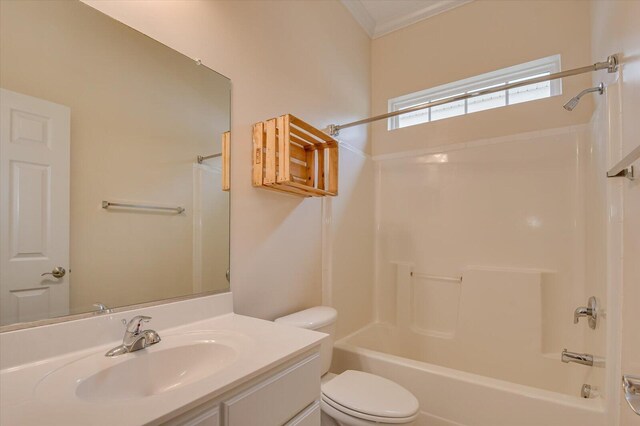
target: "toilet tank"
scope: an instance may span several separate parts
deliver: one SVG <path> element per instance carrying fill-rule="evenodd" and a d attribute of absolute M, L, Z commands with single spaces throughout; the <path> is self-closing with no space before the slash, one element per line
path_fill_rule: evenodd
<path fill-rule="evenodd" d="M 328 371 L 331 364 L 335 331 L 337 312 L 334 308 L 326 306 L 317 306 L 276 319 L 275 322 L 281 324 L 295 327 L 308 329 L 328 334 L 329 338 L 324 340 L 321 344 L 321 349 L 320 353 L 321 359 L 321 374 L 323 375 Z"/>

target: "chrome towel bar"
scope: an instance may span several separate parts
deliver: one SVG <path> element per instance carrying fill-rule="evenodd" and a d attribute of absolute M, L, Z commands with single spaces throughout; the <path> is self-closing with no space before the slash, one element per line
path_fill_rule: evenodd
<path fill-rule="evenodd" d="M 634 168 L 631 164 L 640 159 L 640 145 L 639 145 L 607 172 L 607 177 L 625 177 L 631 180 L 634 180 Z"/>
<path fill-rule="evenodd" d="M 179 214 L 184 212 L 185 208 L 179 206 L 175 207 L 169 207 L 149 205 L 140 204 L 124 203 L 111 202 L 107 201 L 102 201 L 102 208 L 107 209 L 110 207 L 118 207 L 138 209 L 158 210 L 163 211 L 170 211 L 175 212 Z"/>

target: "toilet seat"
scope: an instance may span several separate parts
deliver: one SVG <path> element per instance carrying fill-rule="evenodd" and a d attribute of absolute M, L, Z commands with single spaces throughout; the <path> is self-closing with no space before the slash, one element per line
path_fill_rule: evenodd
<path fill-rule="evenodd" d="M 321 409 L 333 418 L 342 422 L 341 424 L 347 424 L 351 426 L 387 425 L 398 424 L 396 425 L 414 424 L 412 423 L 418 416 L 418 412 L 409 417 L 381 417 L 355 411 L 347 408 L 336 403 L 323 395 L 321 398 Z"/>
<path fill-rule="evenodd" d="M 322 385 L 322 402 L 340 412 L 356 418 L 377 423 L 398 424 L 410 423 L 418 417 L 419 404 L 414 395 L 396 383 L 382 377 L 360 371 L 348 370 Z"/>

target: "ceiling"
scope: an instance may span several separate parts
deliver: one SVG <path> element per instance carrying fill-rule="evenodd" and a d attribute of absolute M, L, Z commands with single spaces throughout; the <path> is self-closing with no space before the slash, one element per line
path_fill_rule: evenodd
<path fill-rule="evenodd" d="M 372 38 L 376 38 L 412 24 L 460 6 L 473 0 L 340 0 L 352 14 L 358 22 Z"/>

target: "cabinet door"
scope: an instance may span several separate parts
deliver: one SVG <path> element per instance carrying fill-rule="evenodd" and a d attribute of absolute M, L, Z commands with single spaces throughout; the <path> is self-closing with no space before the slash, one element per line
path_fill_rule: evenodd
<path fill-rule="evenodd" d="M 321 414 L 320 401 L 316 401 L 308 407 L 285 425 L 286 426 L 316 426 L 321 424 Z"/>
<path fill-rule="evenodd" d="M 219 426 L 219 409 L 216 405 L 216 407 L 210 409 L 189 420 L 182 422 L 179 421 L 175 424 L 179 424 L 183 426 Z"/>
<path fill-rule="evenodd" d="M 319 398 L 320 394 L 320 361 L 319 354 L 315 353 L 292 366 L 227 401 L 223 402 L 225 425 L 230 426 L 248 426 L 252 425 L 269 426 L 278 426 L 286 423 Z"/>

